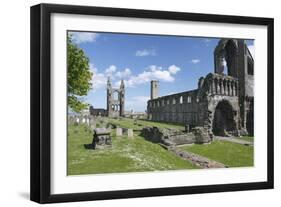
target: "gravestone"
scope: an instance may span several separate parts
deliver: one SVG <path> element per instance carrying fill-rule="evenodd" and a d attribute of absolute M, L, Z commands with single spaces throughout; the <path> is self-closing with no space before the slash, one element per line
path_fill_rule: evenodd
<path fill-rule="evenodd" d="M 94 131 L 93 139 L 92 144 L 93 148 L 95 149 L 101 147 L 108 146 L 112 144 L 111 137 L 110 135 L 111 131 L 110 129 L 102 128 L 96 128 Z"/>
<path fill-rule="evenodd" d="M 187 124 L 185 126 L 185 132 L 188 133 L 190 132 L 190 126 L 191 125 Z"/>
<path fill-rule="evenodd" d="M 96 122 L 94 118 L 90 118 L 89 121 L 90 125 L 97 123 Z"/>
<path fill-rule="evenodd" d="M 90 128 L 94 128 L 92 129 L 96 128 L 96 122 L 94 118 L 92 117 L 90 117 L 89 120 L 89 124 Z"/>
<path fill-rule="evenodd" d="M 116 130 L 116 136 L 122 136 L 122 128 L 117 127 Z"/>
<path fill-rule="evenodd" d="M 79 118 L 76 118 L 75 123 L 75 125 L 79 125 L 80 121 Z"/>
<path fill-rule="evenodd" d="M 129 138 L 133 138 L 134 136 L 133 129 L 129 129 L 127 130 L 128 136 Z"/>
<path fill-rule="evenodd" d="M 68 125 L 70 125 L 74 124 L 73 117 L 68 117 Z"/>

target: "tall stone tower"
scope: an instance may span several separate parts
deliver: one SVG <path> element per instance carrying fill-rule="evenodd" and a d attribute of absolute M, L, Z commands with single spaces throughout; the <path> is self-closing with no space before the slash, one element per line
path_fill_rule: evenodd
<path fill-rule="evenodd" d="M 111 83 L 110 78 L 108 78 L 107 85 L 107 111 L 108 117 L 115 117 L 124 116 L 125 112 L 125 87 L 123 79 L 121 82 L 120 88 L 113 88 Z"/>
<path fill-rule="evenodd" d="M 253 118 L 254 96 L 254 60 L 247 45 L 244 40 L 223 39 L 219 41 L 219 42 L 214 52 L 215 66 L 215 73 L 224 74 L 234 77 L 238 79 L 238 90 L 240 111 L 240 115 L 241 121 L 240 120 L 241 127 L 245 129 L 249 134 L 253 135 L 254 127 Z M 225 60 L 226 64 L 227 71 L 224 71 L 223 60 Z"/>
<path fill-rule="evenodd" d="M 151 83 L 151 100 L 157 98 L 158 97 L 159 87 L 159 81 L 155 80 L 152 80 Z"/>
<path fill-rule="evenodd" d="M 112 87 L 111 82 L 109 77 L 108 76 L 107 85 L 107 113 L 109 117 L 112 115 L 113 108 L 112 103 Z"/>
<path fill-rule="evenodd" d="M 121 82 L 120 89 L 119 97 L 120 101 L 120 116 L 124 116 L 125 114 L 125 87 L 123 79 Z"/>

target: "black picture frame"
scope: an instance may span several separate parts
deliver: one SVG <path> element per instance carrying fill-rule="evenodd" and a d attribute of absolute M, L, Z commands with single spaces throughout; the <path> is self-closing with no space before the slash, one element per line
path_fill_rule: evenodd
<path fill-rule="evenodd" d="M 66 5 L 46 4 L 40 4 L 31 7 L 31 34 L 30 38 L 31 46 L 31 55 L 30 57 L 31 67 L 31 150 L 30 154 L 31 160 L 30 189 L 31 195 L 30 199 L 35 202 L 46 203 L 80 201 L 111 199 L 157 196 L 203 193 L 265 189 L 272 189 L 274 186 L 274 150 L 273 144 L 274 120 L 274 87 L 274 73 L 273 69 L 274 57 L 273 51 L 274 37 L 274 19 L 268 18 L 220 15 L 161 11 L 143 10 L 112 8 L 81 6 Z M 91 192 L 68 194 L 50 194 L 51 185 L 50 180 L 51 163 L 50 154 L 51 145 L 50 141 L 51 119 L 50 109 L 51 105 L 51 94 L 50 47 L 50 34 L 51 30 L 50 23 L 50 16 L 54 13 L 59 13 L 123 17 L 145 18 L 213 23 L 226 23 L 256 25 L 262 25 L 267 26 L 267 44 L 268 42 L 267 55 L 268 60 L 267 67 L 268 82 L 267 89 L 268 96 L 267 99 L 267 111 L 268 115 L 267 120 L 267 181 L 263 182 L 255 182 L 231 184 L 226 184 L 195 186 L 159 188 L 98 192 Z"/>

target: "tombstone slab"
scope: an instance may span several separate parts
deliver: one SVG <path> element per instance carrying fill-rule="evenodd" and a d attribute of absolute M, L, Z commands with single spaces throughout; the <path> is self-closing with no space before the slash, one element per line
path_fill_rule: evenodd
<path fill-rule="evenodd" d="M 133 129 L 129 129 L 127 130 L 128 136 L 129 138 L 133 138 L 134 136 Z"/>
<path fill-rule="evenodd" d="M 118 128 L 117 126 L 116 131 L 116 136 L 122 136 L 122 128 Z"/>
<path fill-rule="evenodd" d="M 96 128 L 94 131 L 93 140 L 92 144 L 94 149 L 98 148 L 102 146 L 107 146 L 112 144 L 111 137 L 110 135 L 111 131 L 110 129 L 102 128 Z"/>

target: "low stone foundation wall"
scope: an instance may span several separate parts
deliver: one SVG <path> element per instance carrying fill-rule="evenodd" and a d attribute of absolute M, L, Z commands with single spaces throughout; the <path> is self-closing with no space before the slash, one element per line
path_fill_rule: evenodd
<path fill-rule="evenodd" d="M 227 167 L 223 164 L 213 160 L 211 160 L 207 158 L 200 155 L 185 151 L 181 150 L 180 149 L 171 147 L 171 148 L 167 149 L 183 159 L 187 160 L 191 162 L 197 166 L 198 166 L 201 168 L 224 168 Z"/>
<path fill-rule="evenodd" d="M 207 131 L 202 127 L 196 127 L 192 130 L 193 131 L 188 133 L 180 130 L 174 129 L 170 129 L 154 127 L 146 127 L 141 130 L 141 134 L 139 134 L 145 138 L 145 139 L 155 143 L 159 143 L 163 144 L 167 146 L 174 146 L 186 144 L 199 143 L 201 144 L 210 142 L 211 140 Z"/>
<path fill-rule="evenodd" d="M 206 129 L 202 127 L 194 127 L 192 130 L 193 135 L 194 133 L 195 139 L 195 143 L 200 144 L 208 143 L 212 141 L 212 137 L 211 139 L 210 134 L 207 129 Z"/>

